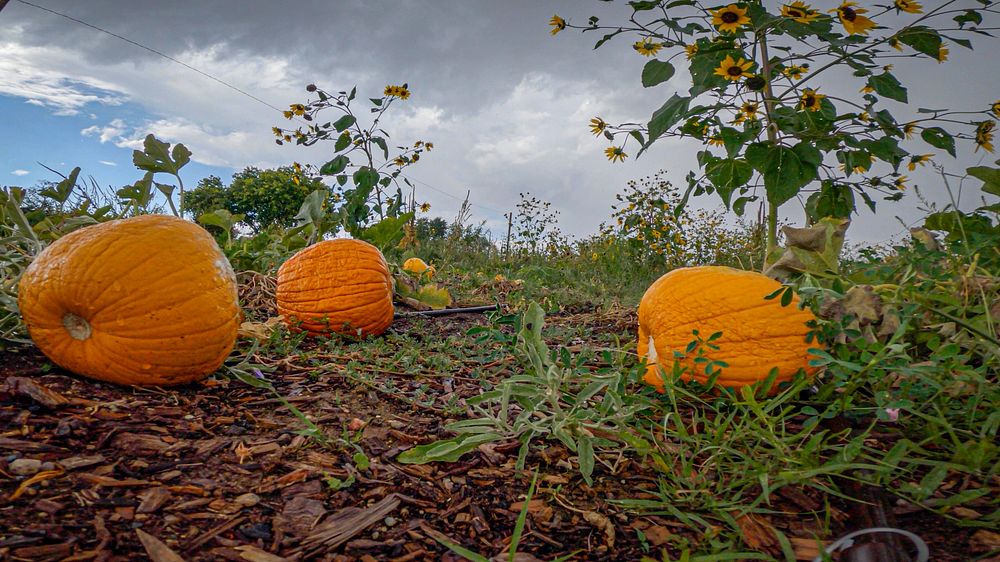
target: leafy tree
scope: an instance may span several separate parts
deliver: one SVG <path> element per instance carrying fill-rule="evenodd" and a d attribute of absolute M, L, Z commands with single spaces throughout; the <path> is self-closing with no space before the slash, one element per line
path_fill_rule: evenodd
<path fill-rule="evenodd" d="M 294 218 L 308 195 L 315 191 L 328 189 L 319 179 L 306 177 L 294 166 L 261 170 L 250 166 L 233 175 L 230 185 L 225 186 L 219 177 L 210 176 L 200 181 L 197 187 L 185 195 L 184 211 L 199 216 L 222 208 L 235 215 L 243 215 L 242 223 L 257 233 L 272 226 L 288 227 L 294 225 Z"/>
<path fill-rule="evenodd" d="M 429 218 L 422 217 L 415 220 L 414 226 L 416 239 L 421 241 L 438 240 L 446 237 L 448 230 L 448 224 L 447 220 L 441 217 Z"/>

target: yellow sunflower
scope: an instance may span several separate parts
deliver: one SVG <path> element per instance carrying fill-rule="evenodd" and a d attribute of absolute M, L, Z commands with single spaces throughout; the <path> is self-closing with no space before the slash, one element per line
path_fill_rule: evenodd
<path fill-rule="evenodd" d="M 911 139 L 913 135 L 916 131 L 916 122 L 910 122 L 903 125 L 903 131 L 906 139 Z"/>
<path fill-rule="evenodd" d="M 595 117 L 590 120 L 590 126 L 591 132 L 595 135 L 599 135 L 603 133 L 607 128 L 608 124 L 599 117 Z"/>
<path fill-rule="evenodd" d="M 727 33 L 737 32 L 741 26 L 749 24 L 751 20 L 746 14 L 748 9 L 738 7 L 736 4 L 731 4 L 723 8 L 720 8 L 712 12 L 712 23 L 720 32 Z"/>
<path fill-rule="evenodd" d="M 932 158 L 933 154 L 924 154 L 922 155 L 917 155 L 911 156 L 910 160 L 907 167 L 909 171 L 914 171 L 917 165 L 924 166 Z"/>
<path fill-rule="evenodd" d="M 938 54 L 936 58 L 939 63 L 947 61 L 949 53 L 949 49 L 945 44 L 940 45 Z"/>
<path fill-rule="evenodd" d="M 745 102 L 740 108 L 736 118 L 731 122 L 734 124 L 739 124 L 748 120 L 753 120 L 757 118 L 757 113 L 760 105 L 756 102 Z"/>
<path fill-rule="evenodd" d="M 782 73 L 786 76 L 794 80 L 800 80 L 803 74 L 808 72 L 809 68 L 809 63 L 805 63 L 801 65 L 792 64 L 782 69 Z"/>
<path fill-rule="evenodd" d="M 658 43 L 649 38 L 645 38 L 633 44 L 633 48 L 639 53 L 644 56 L 654 56 L 658 51 L 662 49 L 662 43 Z"/>
<path fill-rule="evenodd" d="M 895 7 L 900 11 L 911 13 L 918 14 L 922 13 L 923 9 L 921 3 L 909 0 L 894 0 Z"/>
<path fill-rule="evenodd" d="M 430 203 L 426 202 L 424 202 L 419 206 L 419 210 L 424 213 L 428 213 L 431 208 L 431 207 Z"/>
<path fill-rule="evenodd" d="M 818 18 L 820 14 L 808 5 L 801 1 L 796 1 L 789 4 L 784 4 L 782 7 L 781 15 L 799 23 L 807 24 Z"/>
<path fill-rule="evenodd" d="M 389 97 L 397 97 L 403 100 L 408 99 L 411 95 L 406 84 L 402 86 L 389 85 L 384 88 L 384 96 Z"/>
<path fill-rule="evenodd" d="M 551 35 L 555 35 L 566 28 L 566 21 L 562 18 L 555 14 L 549 21 L 549 25 L 552 26 Z"/>
<path fill-rule="evenodd" d="M 1000 100 L 998 100 L 991 105 L 991 110 L 994 115 L 998 117 L 1000 117 Z"/>
<path fill-rule="evenodd" d="M 894 181 L 894 187 L 899 190 L 903 190 L 907 188 L 906 182 L 909 181 L 908 177 L 904 175 L 897 177 Z"/>
<path fill-rule="evenodd" d="M 723 146 L 725 145 L 724 141 L 721 137 L 716 134 L 714 134 L 707 139 L 707 143 L 711 146 Z"/>
<path fill-rule="evenodd" d="M 994 147 L 992 143 L 996 123 L 993 121 L 983 121 L 978 124 L 976 129 L 975 136 L 976 148 L 973 152 L 978 152 L 979 148 L 983 148 L 985 151 L 993 153 Z"/>
<path fill-rule="evenodd" d="M 876 27 L 876 23 L 861 14 L 867 13 L 868 10 L 863 8 L 855 8 L 857 2 L 845 1 L 838 8 L 830 11 L 836 13 L 841 22 L 848 34 L 857 34 L 866 35 L 869 30 Z"/>
<path fill-rule="evenodd" d="M 691 44 L 684 47 L 686 54 L 688 60 L 692 59 L 698 51 L 698 47 L 697 44 Z"/>
<path fill-rule="evenodd" d="M 800 108 L 806 110 L 815 112 L 821 110 L 821 100 L 827 96 L 818 93 L 815 91 L 808 88 L 804 90 L 800 100 Z"/>
<path fill-rule="evenodd" d="M 275 136 L 280 137 L 282 137 L 284 133 L 282 129 L 276 127 L 272 127 L 272 132 Z"/>
<path fill-rule="evenodd" d="M 306 109 L 303 104 L 291 104 L 290 107 L 291 112 L 295 115 L 299 115 L 300 116 L 304 114 Z"/>
<path fill-rule="evenodd" d="M 606 148 L 605 153 L 606 157 L 612 162 L 619 161 L 625 161 L 623 160 L 629 156 L 623 151 L 623 147 L 617 147 L 614 146 Z"/>
<path fill-rule="evenodd" d="M 748 72 L 755 62 L 748 61 L 741 57 L 737 62 L 731 55 L 727 55 L 720 65 L 713 74 L 732 81 L 736 81 L 753 75 Z"/>

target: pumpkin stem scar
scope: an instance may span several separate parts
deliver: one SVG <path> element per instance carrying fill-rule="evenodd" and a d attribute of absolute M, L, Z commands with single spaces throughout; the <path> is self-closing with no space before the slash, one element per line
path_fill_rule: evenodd
<path fill-rule="evenodd" d="M 66 313 L 63 317 L 62 322 L 63 326 L 74 339 L 82 341 L 87 340 L 91 336 L 92 330 L 90 325 L 84 318 L 72 313 Z"/>

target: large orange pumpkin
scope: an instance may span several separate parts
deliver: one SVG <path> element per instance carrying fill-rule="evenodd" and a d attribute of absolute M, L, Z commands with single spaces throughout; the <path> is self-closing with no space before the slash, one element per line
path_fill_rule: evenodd
<path fill-rule="evenodd" d="M 284 263 L 278 271 L 276 296 L 279 314 L 283 315 L 291 327 L 304 330 L 314 335 L 326 335 L 336 333 L 363 337 L 382 334 L 392 322 L 394 313 L 392 301 L 393 289 L 391 276 L 385 258 L 378 249 L 367 242 L 351 239 L 336 239 L 317 243 L 300 251 Z"/>
<path fill-rule="evenodd" d="M 780 283 L 759 273 L 718 266 L 679 268 L 664 275 L 651 285 L 642 298 L 638 311 L 639 327 L 638 354 L 649 362 L 644 380 L 662 391 L 664 384 L 658 365 L 669 375 L 673 370 L 676 352 L 685 353 L 696 329 L 702 339 L 707 339 L 718 331 L 723 336 L 711 342 L 718 350 L 702 347 L 707 359 L 728 363 L 715 383 L 727 387 L 742 387 L 765 379 L 773 367 L 778 369 L 776 384 L 789 381 L 802 368 L 811 376 L 816 370 L 807 364 L 811 357 L 807 350 L 818 345 L 807 341 L 808 321 L 816 319 L 810 311 L 800 309 L 797 297 L 787 306 L 782 307 L 779 298 L 764 300 L 781 287 Z M 688 370 L 681 376 L 683 380 L 708 381 L 704 365 L 694 363 L 694 353 L 677 361 Z"/>
<path fill-rule="evenodd" d="M 234 346 L 240 319 L 236 278 L 231 267 L 209 233 L 194 223 L 171 216 L 148 215 L 102 223 L 72 232 L 47 247 L 26 270 L 19 284 L 18 305 L 33 342 L 54 362 L 67 370 L 95 379 L 129 385 L 174 385 L 200 380 L 219 368 Z"/>

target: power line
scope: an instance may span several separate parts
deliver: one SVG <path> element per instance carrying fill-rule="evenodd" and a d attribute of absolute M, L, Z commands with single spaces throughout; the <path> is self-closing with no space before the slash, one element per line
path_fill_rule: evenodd
<path fill-rule="evenodd" d="M 106 34 L 121 40 L 171 61 L 214 81 L 221 84 L 274 110 L 279 112 L 283 112 L 283 110 L 225 81 L 164 53 L 123 36 L 104 29 L 97 26 L 43 6 L 24 0 L 17 0 L 18 2 L 56 15 Z"/>
<path fill-rule="evenodd" d="M 116 38 L 182 66 L 241 94 L 273 110 L 283 114 L 285 110 L 281 109 L 250 93 L 221 79 L 160 51 L 139 43 L 133 40 L 71 16 L 25 0 L 15 0 L 20 3 L 58 16 Z M 456 196 L 420 180 L 410 179 L 427 187 L 432 190 L 457 200 L 464 201 L 463 197 Z M 503 215 L 505 212 L 475 203 L 469 203 L 473 206 L 488 210 Z M 9 0 L 0 0 L 0 11 L 6 5 Z M 295 121 L 308 125 L 299 119 Z"/>
<path fill-rule="evenodd" d="M 464 201 L 466 198 L 454 195 L 436 187 L 426 182 L 416 179 L 411 176 L 407 176 L 408 179 L 412 181 L 420 184 L 432 190 L 459 201 Z M 470 205 L 494 212 L 501 215 L 505 214 L 505 211 L 501 211 L 491 207 L 475 203 L 470 203 Z"/>

